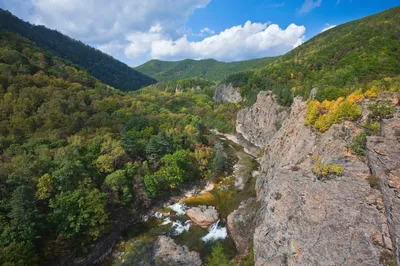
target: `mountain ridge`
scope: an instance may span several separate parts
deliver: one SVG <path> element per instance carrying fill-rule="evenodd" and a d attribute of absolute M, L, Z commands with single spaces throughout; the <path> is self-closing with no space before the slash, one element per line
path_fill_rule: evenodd
<path fill-rule="evenodd" d="M 52 51 L 58 56 L 68 60 L 77 65 L 87 70 L 89 74 L 107 84 L 124 91 L 136 90 L 149 85 L 156 83 L 156 80 L 141 73 L 131 68 L 125 64 L 102 52 L 92 47 L 74 39 L 55 30 L 49 29 L 43 26 L 36 26 L 22 20 L 15 16 L 10 12 L 0 8 L 0 30 L 3 30 L 15 33 L 32 41 L 42 48 Z"/>
<path fill-rule="evenodd" d="M 136 70 L 142 73 L 150 76 L 160 81 L 166 81 L 176 79 L 199 77 L 213 81 L 220 81 L 229 75 L 245 70 L 264 67 L 265 66 L 277 59 L 277 57 L 264 57 L 266 58 L 253 59 L 234 62 L 223 62 L 211 58 L 198 60 L 192 59 L 186 59 L 178 61 L 165 61 L 154 59 L 134 68 Z"/>

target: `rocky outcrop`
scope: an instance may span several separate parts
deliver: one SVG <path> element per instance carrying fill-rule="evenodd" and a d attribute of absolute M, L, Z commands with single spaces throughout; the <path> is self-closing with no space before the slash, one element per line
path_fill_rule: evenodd
<path fill-rule="evenodd" d="M 282 107 L 278 105 L 276 97 L 272 92 L 267 91 L 263 91 L 258 94 L 256 103 L 250 107 L 242 109 L 238 112 L 236 124 L 236 131 L 241 134 L 247 140 L 259 147 L 264 147 L 266 143 L 277 131 L 280 127 L 282 122 L 287 116 L 287 111 Z"/>
<path fill-rule="evenodd" d="M 231 213 L 227 218 L 227 226 L 229 233 L 232 238 L 239 253 L 240 254 L 245 254 L 246 250 L 251 244 L 253 239 L 253 235 L 248 232 L 254 232 L 256 221 L 257 214 L 259 207 L 259 205 L 255 198 L 250 198 L 247 200 L 242 202 L 238 209 Z"/>
<path fill-rule="evenodd" d="M 197 266 L 201 266 L 202 262 L 198 253 L 193 251 L 191 253 L 186 246 L 180 246 L 175 243 L 173 239 L 165 236 L 160 236 L 157 240 L 154 245 L 154 264 L 157 266 L 185 266 L 190 265 Z"/>
<path fill-rule="evenodd" d="M 218 219 L 218 213 L 214 206 L 200 206 L 198 207 L 193 207 L 187 210 L 186 215 L 195 223 L 201 227 L 205 229 L 208 229 L 211 224 L 215 223 Z"/>
<path fill-rule="evenodd" d="M 369 137 L 367 143 L 367 152 L 369 161 L 374 177 L 378 178 L 381 191 L 382 191 L 391 239 L 378 237 L 377 240 L 379 244 L 385 244 L 391 241 L 393 245 L 393 251 L 397 265 L 400 265 L 400 258 L 399 254 L 400 250 L 400 195 L 400 118 L 394 118 L 389 120 L 385 120 L 382 124 L 382 132 L 380 136 Z"/>
<path fill-rule="evenodd" d="M 215 102 L 226 102 L 239 103 L 243 100 L 240 93 L 240 89 L 238 88 L 233 87 L 232 84 L 222 84 L 215 89 L 215 92 L 213 98 Z"/>
<path fill-rule="evenodd" d="M 256 184 L 257 199 L 261 207 L 258 215 L 254 236 L 254 247 L 255 265 L 382 265 L 390 262 L 392 250 L 397 248 L 397 240 L 392 237 L 394 231 L 397 236 L 397 216 L 387 214 L 393 212 L 399 213 L 395 195 L 399 167 L 397 163 L 399 156 L 398 142 L 392 145 L 393 151 L 389 150 L 387 146 L 395 140 L 385 144 L 377 140 L 375 144 L 370 143 L 373 139 L 369 140 L 369 145 L 376 145 L 377 152 L 368 156 L 385 156 L 386 163 L 381 161 L 381 168 L 374 170 L 378 173 L 385 172 L 388 186 L 392 192 L 392 210 L 386 206 L 386 191 L 382 192 L 371 184 L 371 175 L 369 162 L 350 153 L 347 148 L 356 134 L 363 128 L 356 123 L 347 122 L 333 126 L 323 134 L 317 134 L 304 125 L 306 114 L 306 103 L 299 98 L 295 99 L 289 116 L 279 114 L 274 96 L 265 92 L 261 92 L 255 105 L 238 113 L 238 129 L 244 136 L 257 145 L 265 147 L 264 154 L 260 159 L 261 171 Z M 312 170 L 318 157 L 326 164 L 339 164 L 344 170 L 343 175 L 326 178 L 317 177 Z M 278 119 L 283 119 L 281 128 L 273 126 Z M 391 125 L 391 132 L 396 132 Z"/>

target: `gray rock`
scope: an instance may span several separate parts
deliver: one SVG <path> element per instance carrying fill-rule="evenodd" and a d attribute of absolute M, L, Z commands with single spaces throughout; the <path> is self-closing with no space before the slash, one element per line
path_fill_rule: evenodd
<path fill-rule="evenodd" d="M 154 245 L 154 262 L 156 266 L 199 266 L 203 264 L 198 253 L 193 251 L 191 253 L 186 246 L 180 246 L 175 243 L 173 239 L 165 236 L 160 236 L 157 240 Z"/>
<path fill-rule="evenodd" d="M 237 210 L 228 215 L 227 220 L 227 228 L 231 237 L 234 241 L 236 247 L 240 254 L 244 254 L 251 244 L 253 239 L 253 234 L 248 232 L 254 232 L 256 223 L 256 219 L 259 208 L 259 204 L 254 197 L 242 202 Z"/>
<path fill-rule="evenodd" d="M 261 172 L 256 181 L 257 200 L 261 203 L 254 235 L 255 265 L 382 265 L 381 257 L 385 254 L 390 254 L 390 249 L 397 244 L 390 238 L 385 209 L 379 207 L 382 203 L 382 194 L 371 187 L 367 180 L 370 175 L 370 170 L 367 162 L 350 153 L 347 148 L 355 134 L 362 129 L 357 123 L 346 122 L 333 126 L 323 134 L 317 134 L 304 124 L 306 113 L 306 103 L 299 98 L 295 99 L 289 116 L 282 116 L 282 125 L 278 130 L 272 126 L 279 117 L 276 110 L 277 106 L 273 96 L 261 91 L 256 104 L 238 114 L 238 130 L 256 145 L 265 146 L 264 155 L 260 158 Z M 312 171 L 317 155 L 327 164 L 338 164 L 344 168 L 343 176 L 320 180 Z M 394 152 L 390 158 L 400 158 Z M 396 146 L 392 146 L 394 150 L 400 151 Z"/>
<path fill-rule="evenodd" d="M 240 93 L 240 89 L 238 88 L 233 87 L 232 84 L 222 84 L 215 89 L 215 92 L 213 98 L 215 102 L 226 102 L 239 103 L 243 100 Z"/>
<path fill-rule="evenodd" d="M 186 211 L 186 215 L 195 223 L 201 227 L 205 229 L 208 229 L 211 224 L 215 223 L 218 219 L 219 216 L 217 211 L 214 206 L 205 206 L 201 205 L 203 206 L 193 207 L 191 208 Z"/>
<path fill-rule="evenodd" d="M 382 134 L 378 136 L 369 137 L 367 143 L 367 154 L 373 174 L 379 178 L 381 191 L 382 191 L 383 197 L 391 239 L 386 238 L 385 244 L 390 243 L 393 245 L 393 251 L 397 265 L 400 265 L 400 256 L 399 258 L 400 246 L 399 240 L 400 234 L 400 118 L 394 118 L 384 121 L 382 124 Z"/>
<path fill-rule="evenodd" d="M 247 140 L 259 147 L 264 147 L 267 140 L 271 138 L 279 128 L 281 124 L 288 114 L 285 108 L 279 106 L 275 95 L 269 91 L 263 91 L 258 94 L 256 103 L 250 107 L 242 109 L 238 112 L 236 126 L 236 131 L 241 134 Z"/>

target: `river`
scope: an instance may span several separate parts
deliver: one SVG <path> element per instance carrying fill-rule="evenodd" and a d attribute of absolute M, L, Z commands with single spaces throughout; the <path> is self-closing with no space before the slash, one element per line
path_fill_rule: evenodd
<path fill-rule="evenodd" d="M 217 177 L 213 182 L 203 182 L 202 186 L 195 185 L 190 189 L 185 191 L 173 202 L 165 202 L 163 207 L 143 217 L 141 222 L 134 225 L 125 232 L 120 242 L 116 245 L 111 254 L 102 266 L 119 265 L 137 265 L 132 262 L 151 262 L 152 244 L 159 235 L 166 235 L 174 239 L 177 244 L 187 247 L 191 250 L 199 252 L 204 263 L 211 253 L 212 245 L 218 241 L 223 245 L 226 256 L 231 259 L 237 255 L 237 251 L 226 227 L 227 216 L 232 212 L 237 209 L 242 201 L 255 196 L 255 178 L 259 166 L 254 157 L 246 152 L 247 150 L 234 141 L 234 137 L 230 135 L 217 136 L 224 144 L 225 149 L 229 156 L 231 163 L 230 171 Z M 214 206 L 219 214 L 219 220 L 206 230 L 195 224 L 185 215 L 186 209 L 200 205 Z"/>

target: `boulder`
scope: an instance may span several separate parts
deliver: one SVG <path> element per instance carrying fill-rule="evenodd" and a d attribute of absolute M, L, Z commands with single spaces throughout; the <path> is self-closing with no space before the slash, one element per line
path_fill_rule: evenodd
<path fill-rule="evenodd" d="M 165 236 L 160 236 L 156 241 L 153 246 L 154 254 L 154 264 L 157 266 L 185 266 L 189 265 L 194 266 L 201 266 L 202 262 L 198 253 L 193 251 L 190 252 L 186 246 L 180 246 L 175 243 L 173 239 Z"/>
<path fill-rule="evenodd" d="M 227 227 L 228 231 L 234 242 L 237 249 L 242 256 L 251 245 L 253 238 L 253 234 L 248 232 L 254 232 L 256 221 L 255 221 L 259 207 L 259 205 L 254 197 L 242 202 L 237 210 L 228 215 L 227 220 Z"/>
<path fill-rule="evenodd" d="M 212 206 L 200 206 L 198 207 L 193 207 L 187 210 L 186 215 L 195 223 L 201 227 L 205 229 L 208 229 L 210 225 L 214 223 L 218 220 L 218 215 L 219 217 L 217 210 Z"/>

